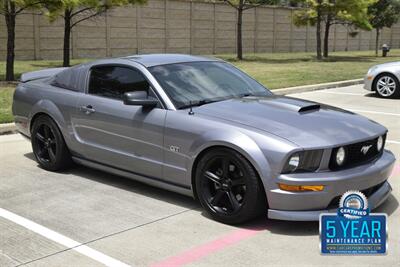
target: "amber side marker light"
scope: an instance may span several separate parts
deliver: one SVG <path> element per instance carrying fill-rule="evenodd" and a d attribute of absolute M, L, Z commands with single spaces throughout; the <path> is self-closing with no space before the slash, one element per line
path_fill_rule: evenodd
<path fill-rule="evenodd" d="M 313 186 L 307 185 L 292 185 L 282 184 L 278 184 L 280 189 L 286 191 L 298 192 L 311 191 L 322 191 L 324 190 L 324 186 L 322 185 Z"/>
<path fill-rule="evenodd" d="M 367 76 L 368 81 L 369 80 L 372 80 L 373 78 L 373 76 Z"/>

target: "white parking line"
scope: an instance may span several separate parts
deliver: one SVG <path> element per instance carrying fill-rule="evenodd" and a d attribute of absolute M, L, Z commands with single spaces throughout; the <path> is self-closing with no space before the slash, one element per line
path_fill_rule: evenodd
<path fill-rule="evenodd" d="M 387 140 L 386 143 L 395 144 L 399 144 L 400 146 L 400 141 Z"/>
<path fill-rule="evenodd" d="M 359 93 L 341 92 L 332 91 L 326 90 L 322 90 L 318 91 L 314 91 L 316 92 L 328 94 L 346 95 L 362 96 L 366 95 L 365 94 Z"/>
<path fill-rule="evenodd" d="M 348 110 L 354 112 L 366 113 L 375 114 L 385 115 L 394 116 L 400 116 L 400 114 L 398 113 L 394 113 L 382 112 L 376 111 L 362 110 L 347 108 L 342 107 L 343 109 Z"/>
<path fill-rule="evenodd" d="M 107 266 L 126 267 L 131 266 L 124 263 L 106 255 L 89 247 L 56 232 L 38 224 L 25 218 L 4 209 L 0 208 L 0 217 L 4 218 L 28 229 L 44 237 L 82 254 L 94 260 Z"/>

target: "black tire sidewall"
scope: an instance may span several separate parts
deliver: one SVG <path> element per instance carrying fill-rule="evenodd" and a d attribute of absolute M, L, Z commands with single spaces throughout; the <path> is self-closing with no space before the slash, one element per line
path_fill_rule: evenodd
<path fill-rule="evenodd" d="M 197 165 L 195 172 L 196 191 L 198 199 L 203 207 L 215 220 L 228 224 L 237 224 L 245 222 L 259 215 L 264 211 L 266 212 L 267 203 L 264 196 L 262 185 L 257 173 L 252 165 L 239 153 L 233 150 L 225 148 L 217 148 L 219 149 L 214 149 L 206 153 L 200 160 Z M 243 205 L 239 211 L 233 214 L 228 215 L 226 214 L 220 213 L 211 207 L 204 197 L 202 190 L 203 171 L 207 162 L 216 157 L 232 157 L 241 162 L 241 164 L 244 168 L 246 180 L 246 192 Z"/>
<path fill-rule="evenodd" d="M 49 117 L 45 115 L 42 115 L 35 120 L 32 127 L 31 135 L 31 139 L 32 149 L 35 157 L 40 166 L 44 169 L 51 171 L 55 171 L 60 170 L 65 168 L 69 165 L 71 161 L 69 152 L 64 141 L 64 139 L 56 123 Z M 45 124 L 51 129 L 51 131 L 54 135 L 56 143 L 56 162 L 47 162 L 40 159 L 37 154 L 38 148 L 38 144 L 35 136 L 40 127 Z"/>

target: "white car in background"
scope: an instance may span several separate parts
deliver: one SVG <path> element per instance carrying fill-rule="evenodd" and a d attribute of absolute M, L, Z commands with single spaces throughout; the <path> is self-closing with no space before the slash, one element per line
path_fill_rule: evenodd
<path fill-rule="evenodd" d="M 400 96 L 400 62 L 390 62 L 392 63 L 387 63 L 373 66 L 369 69 L 367 74 L 364 80 L 364 89 L 371 91 L 375 91 L 380 97 L 385 98 L 395 98 Z"/>

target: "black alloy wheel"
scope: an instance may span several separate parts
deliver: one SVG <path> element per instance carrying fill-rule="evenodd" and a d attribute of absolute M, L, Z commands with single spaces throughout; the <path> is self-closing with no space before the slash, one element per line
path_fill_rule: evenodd
<path fill-rule="evenodd" d="M 33 152 L 37 161 L 41 167 L 47 170 L 51 171 L 55 171 L 63 169 L 69 166 L 71 162 L 71 159 L 69 151 L 65 143 L 62 135 L 55 122 L 48 116 L 42 115 L 36 119 L 33 123 L 31 135 L 31 139 Z"/>
<path fill-rule="evenodd" d="M 260 214 L 260 212 L 265 211 L 266 203 L 258 177 L 254 169 L 248 161 L 241 155 L 235 151 L 228 149 L 217 149 L 207 153 L 200 161 L 196 173 L 196 188 L 198 197 L 203 207 L 217 220 L 225 223 L 232 224 L 240 223 L 248 220 Z"/>

